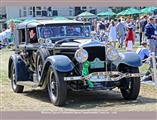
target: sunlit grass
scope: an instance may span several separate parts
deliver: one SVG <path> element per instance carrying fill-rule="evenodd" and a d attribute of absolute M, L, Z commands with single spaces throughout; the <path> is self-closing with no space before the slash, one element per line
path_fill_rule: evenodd
<path fill-rule="evenodd" d="M 126 52 L 125 44 L 124 46 L 123 44 L 123 48 L 118 48 L 118 44 L 117 42 L 116 49 L 120 52 Z M 133 46 L 132 52 L 136 52 L 136 51 L 139 46 L 139 42 L 135 42 L 135 44 Z"/>
<path fill-rule="evenodd" d="M 143 64 L 143 65 L 139 67 L 140 73 L 146 73 L 148 71 L 149 67 L 149 65 L 145 64 Z"/>
<path fill-rule="evenodd" d="M 7 75 L 6 71 L 0 71 L 0 81 L 7 79 Z"/>
<path fill-rule="evenodd" d="M 8 61 L 11 54 L 13 54 L 13 53 L 12 49 L 5 48 L 1 50 L 0 51 L 0 81 L 8 79 Z"/>

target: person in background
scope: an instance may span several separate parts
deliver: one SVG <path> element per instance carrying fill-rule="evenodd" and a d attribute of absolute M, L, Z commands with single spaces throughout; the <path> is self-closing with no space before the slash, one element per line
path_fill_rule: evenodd
<path fill-rule="evenodd" d="M 156 14 L 155 21 L 155 25 L 157 29 L 157 16 Z"/>
<path fill-rule="evenodd" d="M 15 27 L 15 25 L 13 21 L 11 20 L 9 23 L 8 27 L 11 31 L 12 33 L 14 31 Z"/>
<path fill-rule="evenodd" d="M 154 52 L 156 57 L 157 55 L 157 28 L 156 28 L 154 19 L 151 15 L 148 20 L 149 20 L 145 27 L 145 31 L 144 32 L 147 38 L 149 46 L 150 53 Z M 152 72 L 151 68 L 153 67 L 152 61 L 151 60 L 149 69 L 146 73 L 142 78 L 142 81 L 144 81 L 152 79 L 151 76 L 150 72 L 151 74 Z"/>
<path fill-rule="evenodd" d="M 106 22 L 106 28 L 108 28 L 110 24 L 110 21 L 108 20 L 106 20 L 105 24 Z"/>
<path fill-rule="evenodd" d="M 103 40 L 103 36 L 105 32 L 106 27 L 104 19 L 102 19 L 98 22 L 97 27 L 97 35 L 98 35 L 100 40 L 102 41 Z"/>
<path fill-rule="evenodd" d="M 92 31 L 96 31 L 97 21 L 98 20 L 94 19 L 92 21 Z"/>
<path fill-rule="evenodd" d="M 101 32 L 99 31 L 105 31 L 106 28 L 104 20 L 102 19 L 99 23 L 98 29 L 100 29 L 97 31 Z"/>
<path fill-rule="evenodd" d="M 155 21 L 153 17 L 149 17 L 149 21 L 145 27 L 145 34 L 147 38 L 149 44 L 149 48 L 151 53 L 154 52 L 156 57 L 157 55 L 157 29 L 155 25 Z"/>
<path fill-rule="evenodd" d="M 134 35 L 133 28 L 132 24 L 128 24 L 128 31 L 125 39 L 125 43 L 126 49 L 127 51 L 131 51 L 133 46 L 134 39 Z"/>
<path fill-rule="evenodd" d="M 141 44 L 136 51 L 136 52 L 139 56 L 142 61 L 144 62 L 147 57 L 148 59 L 149 55 L 149 49 L 147 47 L 147 42 L 143 41 L 145 42 L 142 42 Z"/>
<path fill-rule="evenodd" d="M 136 27 L 135 20 L 131 19 L 130 19 L 129 23 L 132 27 L 133 35 L 133 40 L 134 38 L 133 44 L 134 44 L 136 36 Z"/>
<path fill-rule="evenodd" d="M 29 31 L 30 43 L 37 43 L 38 42 L 36 33 L 34 29 L 32 29 Z"/>
<path fill-rule="evenodd" d="M 143 27 L 141 23 L 143 19 L 143 16 L 141 16 L 138 24 L 139 28 L 139 41 L 141 46 L 142 40 L 143 42 L 142 37 L 142 29 Z"/>
<path fill-rule="evenodd" d="M 149 56 L 150 55 L 149 50 L 147 47 L 147 42 L 145 41 L 141 43 L 141 47 L 140 45 L 139 47 L 136 51 L 136 52 L 139 56 L 143 63 L 147 63 L 147 60 L 146 60 Z M 151 77 L 152 70 L 151 72 L 151 68 L 150 66 L 144 75 L 141 79 L 141 81 L 145 81 L 152 80 L 152 75 Z"/>
<path fill-rule="evenodd" d="M 3 29 L 3 30 L 0 34 L 0 38 L 1 44 L 8 45 L 11 43 L 14 44 L 12 43 L 16 41 L 14 41 L 14 36 L 13 32 L 14 32 L 15 25 L 13 21 L 10 21 L 8 25 L 8 29 Z"/>
<path fill-rule="evenodd" d="M 49 6 L 47 10 L 47 14 L 50 18 L 51 17 L 53 16 L 52 12 L 52 8 L 50 7 Z"/>
<path fill-rule="evenodd" d="M 144 30 L 145 26 L 147 23 L 147 16 L 146 15 L 142 17 L 141 18 L 141 19 L 139 23 L 140 33 L 140 46 L 142 42 L 142 40 L 143 42 L 145 37 L 144 34 Z"/>
<path fill-rule="evenodd" d="M 109 41 L 113 43 L 114 47 L 116 47 L 117 34 L 116 27 L 116 26 L 113 20 L 112 20 L 110 24 L 108 29 L 109 33 Z"/>
<path fill-rule="evenodd" d="M 122 23 L 121 22 L 121 18 L 120 20 L 119 18 L 118 23 L 116 26 L 117 35 L 119 43 L 119 47 L 122 48 L 123 47 L 123 43 L 125 38 L 126 29 L 124 24 Z"/>
<path fill-rule="evenodd" d="M 123 17 L 121 17 L 121 23 L 125 25 L 123 26 L 126 26 L 127 19 L 126 19 Z"/>
<path fill-rule="evenodd" d="M 98 19 L 96 27 L 96 32 L 99 33 L 99 27 L 100 21 Z"/>

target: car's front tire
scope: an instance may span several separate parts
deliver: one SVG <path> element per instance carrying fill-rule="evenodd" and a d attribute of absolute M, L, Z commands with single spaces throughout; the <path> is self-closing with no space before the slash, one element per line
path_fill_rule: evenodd
<path fill-rule="evenodd" d="M 56 106 L 61 106 L 65 104 L 66 97 L 67 95 L 67 91 L 66 82 L 64 81 L 64 77 L 63 73 L 57 71 L 52 68 L 52 66 L 50 66 L 48 70 L 47 78 L 48 80 L 48 86 L 47 84 L 48 88 L 48 91 L 51 102 Z"/>
<path fill-rule="evenodd" d="M 139 94 L 140 90 L 140 77 L 132 77 L 128 78 L 125 78 L 121 80 L 121 88 L 120 86 L 121 93 L 124 99 L 127 100 L 136 100 Z M 126 73 L 139 73 L 139 69 L 134 67 L 125 67 L 124 69 L 123 67 L 123 72 Z"/>
<path fill-rule="evenodd" d="M 16 77 L 17 77 L 15 71 L 15 67 L 13 63 L 11 66 L 11 78 L 10 76 L 11 80 L 11 85 L 14 92 L 18 93 L 22 93 L 24 88 L 24 86 L 18 85 L 17 86 L 17 82 Z"/>

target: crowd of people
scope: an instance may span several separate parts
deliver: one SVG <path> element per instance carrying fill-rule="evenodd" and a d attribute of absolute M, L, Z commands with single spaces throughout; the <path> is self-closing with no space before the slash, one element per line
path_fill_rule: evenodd
<path fill-rule="evenodd" d="M 118 47 L 121 48 L 125 47 L 127 51 L 128 50 L 132 50 L 132 48 L 135 43 L 135 42 L 139 41 L 140 46 L 143 41 L 147 41 L 147 42 L 151 48 L 149 49 L 152 51 L 157 51 L 156 45 L 156 41 L 157 32 L 156 34 L 157 28 L 157 15 L 149 16 L 150 15 L 145 15 L 136 20 L 124 18 L 120 18 L 112 20 L 107 20 L 101 19 L 99 20 L 95 19 L 91 22 L 93 27 L 92 27 L 94 31 L 96 31 L 99 36 L 101 37 L 103 31 L 108 37 L 108 41 L 112 42 L 115 47 L 116 47 L 116 43 L 118 43 Z M 150 34 L 152 35 L 154 36 L 150 36 Z M 149 40 L 152 39 L 154 40 Z M 156 54 L 157 56 L 157 53 Z"/>
<path fill-rule="evenodd" d="M 140 19 L 135 20 L 133 19 L 128 19 L 120 18 L 116 20 L 103 20 L 105 19 L 96 20 L 96 19 L 92 21 L 93 29 L 100 37 L 100 40 L 110 42 L 112 43 L 115 48 L 117 43 L 118 45 L 119 48 L 123 48 L 123 47 L 128 51 L 132 51 L 134 44 L 138 42 L 139 46 L 136 51 L 136 52 L 139 56 L 144 64 L 148 58 L 151 58 L 151 53 L 154 52 L 156 57 L 156 62 L 157 60 L 157 15 L 143 15 L 145 16 L 141 16 Z M 152 62 L 149 63 L 150 66 L 148 70 L 142 79 L 143 81 L 152 79 L 151 75 L 152 71 L 151 72 L 152 66 Z M 107 37 L 108 35 L 107 39 L 102 39 L 102 37 L 105 33 Z"/>
<path fill-rule="evenodd" d="M 133 19 L 125 17 L 124 19 L 124 17 L 113 19 L 107 20 L 103 18 L 97 19 L 97 18 L 91 20 L 92 26 L 92 30 L 96 32 L 98 36 L 101 41 L 107 41 L 112 43 L 114 47 L 117 47 L 117 44 L 119 48 L 124 48 L 128 51 L 131 51 L 136 41 L 137 44 L 137 40 L 141 46 L 142 44 L 142 42 L 146 42 L 148 44 L 150 52 L 155 52 L 156 57 L 157 55 L 157 15 L 145 15 L 143 16 L 142 16 L 138 19 Z M 12 41 L 11 33 L 14 28 L 13 22 L 11 21 L 7 29 L 0 33 L 0 39 L 8 39 L 5 41 Z"/>

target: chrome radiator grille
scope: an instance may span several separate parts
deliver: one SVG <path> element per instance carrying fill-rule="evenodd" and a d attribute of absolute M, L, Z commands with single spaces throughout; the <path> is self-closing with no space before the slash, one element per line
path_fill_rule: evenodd
<path fill-rule="evenodd" d="M 98 47 L 87 47 L 83 48 L 88 52 L 88 57 L 89 55 L 88 60 L 89 61 L 93 61 L 96 59 L 94 58 L 98 58 L 102 61 L 105 61 L 106 56 L 105 55 L 105 47 L 100 46 Z"/>
<path fill-rule="evenodd" d="M 105 51 L 105 47 L 100 46 L 96 47 L 98 46 L 94 47 L 87 47 L 83 48 L 88 52 L 88 61 L 90 61 L 91 65 L 89 69 L 89 73 L 94 72 L 101 71 L 105 71 L 106 65 L 106 60 Z"/>

